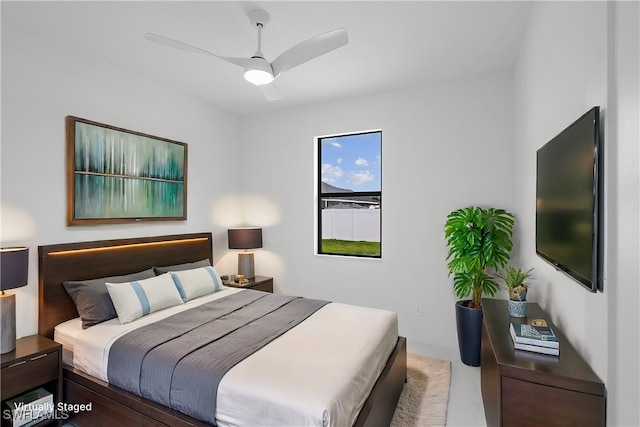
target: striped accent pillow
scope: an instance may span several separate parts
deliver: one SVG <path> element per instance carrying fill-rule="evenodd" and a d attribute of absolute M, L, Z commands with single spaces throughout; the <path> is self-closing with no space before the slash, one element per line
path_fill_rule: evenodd
<path fill-rule="evenodd" d="M 122 283 L 105 283 L 121 324 L 129 323 L 136 319 L 156 311 L 184 303 L 178 291 L 172 278 L 169 274 L 164 274 L 152 278 L 141 280 Z"/>
<path fill-rule="evenodd" d="M 222 282 L 218 274 L 214 268 L 209 266 L 187 270 L 171 272 L 170 273 L 183 301 L 186 302 L 197 297 L 209 294 L 218 291 L 223 287 Z"/>

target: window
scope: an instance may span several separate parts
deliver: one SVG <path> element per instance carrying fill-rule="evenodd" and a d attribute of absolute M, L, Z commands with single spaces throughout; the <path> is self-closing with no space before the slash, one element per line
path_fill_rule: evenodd
<path fill-rule="evenodd" d="M 369 131 L 343 135 L 321 137 L 317 138 L 318 158 L 318 189 L 317 254 L 353 256 L 381 258 L 381 215 L 382 207 L 381 176 L 381 131 Z"/>

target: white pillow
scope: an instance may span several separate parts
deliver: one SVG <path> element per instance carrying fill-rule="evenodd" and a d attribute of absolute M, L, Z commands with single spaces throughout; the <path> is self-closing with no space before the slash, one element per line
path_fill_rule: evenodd
<path fill-rule="evenodd" d="M 218 274 L 213 267 L 208 266 L 194 269 L 170 272 L 172 278 L 184 302 L 186 302 L 197 297 L 212 293 L 218 291 L 223 287 L 222 282 Z"/>
<path fill-rule="evenodd" d="M 181 296 L 176 287 L 173 280 L 169 274 L 162 275 L 142 280 L 120 283 L 106 283 L 106 286 L 119 318 L 121 324 L 129 323 L 136 319 L 156 311 L 183 303 Z"/>

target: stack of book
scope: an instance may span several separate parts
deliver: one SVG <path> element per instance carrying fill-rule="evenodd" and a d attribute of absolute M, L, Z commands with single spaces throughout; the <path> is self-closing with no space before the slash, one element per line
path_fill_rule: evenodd
<path fill-rule="evenodd" d="M 30 427 L 44 420 L 51 419 L 54 415 L 54 410 L 53 395 L 42 387 L 15 398 L 5 401 L 10 410 L 10 415 L 3 412 L 3 419 L 9 422 L 2 424 L 14 427 Z"/>
<path fill-rule="evenodd" d="M 524 324 L 510 323 L 510 334 L 514 344 L 514 348 L 522 350 L 557 356 L 559 355 L 559 341 L 551 328 L 547 326 L 535 326 Z"/>

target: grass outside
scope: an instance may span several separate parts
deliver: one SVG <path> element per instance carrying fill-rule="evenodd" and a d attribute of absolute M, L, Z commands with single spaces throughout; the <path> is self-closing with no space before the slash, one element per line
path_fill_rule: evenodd
<path fill-rule="evenodd" d="M 381 253 L 380 242 L 355 241 L 351 241 L 332 239 L 322 239 L 322 253 L 332 254 L 351 255 L 380 256 Z"/>

